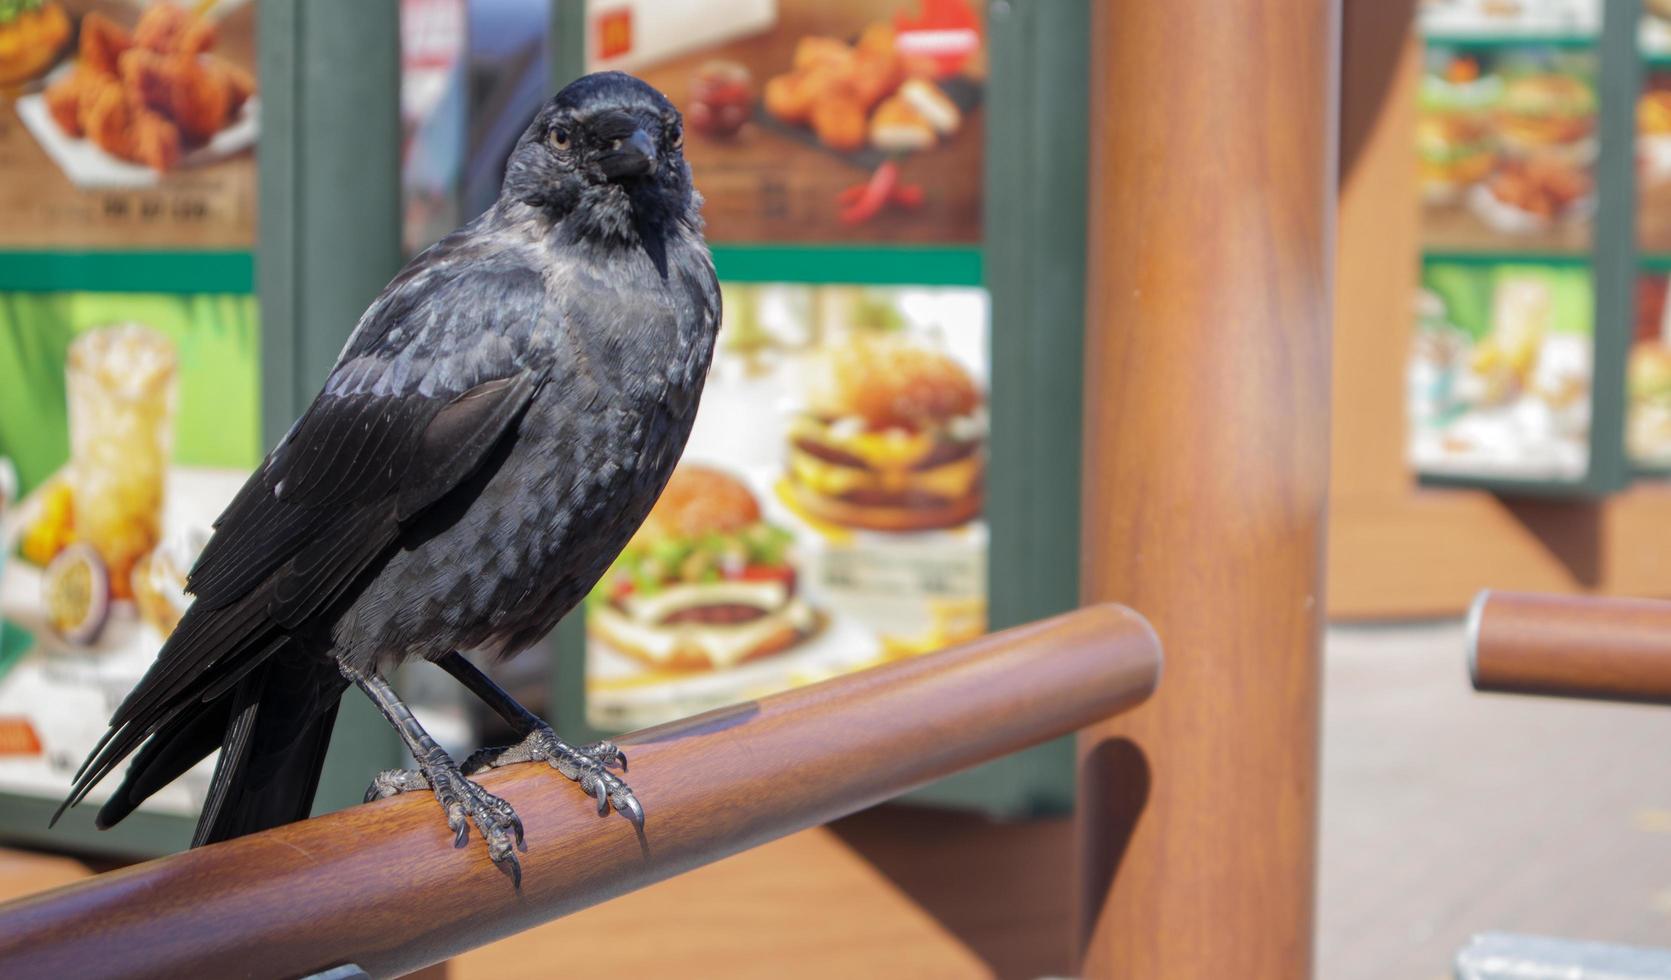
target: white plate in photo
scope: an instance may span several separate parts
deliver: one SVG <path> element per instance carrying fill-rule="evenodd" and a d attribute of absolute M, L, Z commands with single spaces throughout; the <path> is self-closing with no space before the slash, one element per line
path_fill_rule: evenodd
<path fill-rule="evenodd" d="M 1467 199 L 1470 208 L 1480 219 L 1497 232 L 1511 235 L 1536 233 L 1559 225 L 1577 223 L 1588 219 L 1595 211 L 1595 198 L 1593 193 L 1577 199 L 1553 219 L 1517 208 L 1498 199 L 1484 182 L 1470 188 Z"/>
<path fill-rule="evenodd" d="M 69 136 L 61 130 L 49 112 L 44 94 L 36 92 L 19 98 L 16 102 L 16 110 L 24 125 L 73 184 L 84 189 L 143 189 L 157 186 L 166 175 L 149 167 L 120 159 L 108 153 L 89 139 Z M 175 170 L 187 170 L 233 156 L 254 146 L 258 133 L 259 95 L 251 95 L 228 126 L 220 130 L 206 143 L 183 155 Z M 73 64 L 65 63 L 47 77 L 48 85 L 74 69 Z"/>
<path fill-rule="evenodd" d="M 727 668 L 686 673 L 656 673 L 592 635 L 587 638 L 588 721 L 598 728 L 631 729 L 659 723 L 845 674 L 877 660 L 881 653 L 877 635 L 860 623 L 838 613 L 824 610 L 828 618 L 822 630 L 784 651 Z"/>

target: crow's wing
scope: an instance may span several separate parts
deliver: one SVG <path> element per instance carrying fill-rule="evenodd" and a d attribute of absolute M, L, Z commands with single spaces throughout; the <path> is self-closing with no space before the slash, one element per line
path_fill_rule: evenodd
<path fill-rule="evenodd" d="M 544 281 L 534 269 L 476 266 L 407 269 L 367 311 L 320 394 L 224 512 L 187 582 L 196 598 L 151 668 L 116 711 L 109 730 L 83 765 L 66 806 L 73 804 L 152 733 L 182 712 L 224 695 L 291 637 L 308 637 L 319 627 L 318 618 L 360 584 L 361 577 L 395 542 L 403 525 L 466 480 L 519 419 L 544 379 L 531 354 L 549 317 Z"/>

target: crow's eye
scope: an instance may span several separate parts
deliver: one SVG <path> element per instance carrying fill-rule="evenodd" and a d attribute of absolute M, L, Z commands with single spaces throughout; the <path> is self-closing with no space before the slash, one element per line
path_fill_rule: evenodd
<path fill-rule="evenodd" d="M 560 151 L 565 151 L 570 147 L 571 135 L 568 129 L 564 127 L 557 127 L 551 131 L 548 137 L 548 141 L 553 148 Z"/>
<path fill-rule="evenodd" d="M 683 144 L 683 129 L 681 123 L 675 122 L 671 127 L 670 143 L 673 149 L 681 149 Z"/>

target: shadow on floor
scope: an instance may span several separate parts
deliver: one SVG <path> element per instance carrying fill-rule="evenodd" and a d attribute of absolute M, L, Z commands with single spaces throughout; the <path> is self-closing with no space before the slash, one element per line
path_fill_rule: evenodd
<path fill-rule="evenodd" d="M 993 975 L 1004 979 L 1067 975 L 1070 969 L 1073 912 L 1072 821 L 1064 817 L 1004 823 L 960 812 L 905 806 L 882 806 L 830 824 L 830 830 L 992 968 Z"/>

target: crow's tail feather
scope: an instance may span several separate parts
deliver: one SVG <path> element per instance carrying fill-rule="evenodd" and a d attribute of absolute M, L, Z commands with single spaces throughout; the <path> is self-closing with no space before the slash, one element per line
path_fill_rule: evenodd
<path fill-rule="evenodd" d="M 329 666 L 298 658 L 272 657 L 247 673 L 231 689 L 197 711 L 181 714 L 158 731 L 135 757 L 120 787 L 100 810 L 96 823 L 102 828 L 116 824 L 153 793 L 178 777 L 218 747 L 221 751 L 193 840 L 193 847 L 237 837 L 301 819 L 309 816 L 337 711 L 337 698 Z"/>
<path fill-rule="evenodd" d="M 306 818 L 310 814 L 337 711 L 337 697 L 320 704 L 319 664 L 273 657 L 234 687 L 224 743 L 192 843 L 194 847 L 249 834 Z"/>

